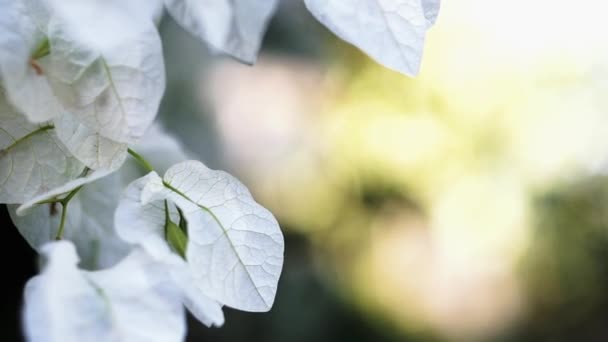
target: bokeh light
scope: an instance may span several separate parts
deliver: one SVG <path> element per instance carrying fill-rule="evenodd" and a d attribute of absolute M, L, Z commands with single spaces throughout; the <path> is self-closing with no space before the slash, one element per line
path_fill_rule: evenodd
<path fill-rule="evenodd" d="M 275 212 L 287 234 L 303 238 L 310 243 L 314 273 L 373 324 L 422 341 L 529 340 L 568 340 L 586 330 L 594 338 L 608 334 L 599 322 L 608 315 L 608 274 L 603 257 L 608 256 L 608 188 L 605 177 L 608 154 L 608 42 L 604 34 L 608 23 L 602 18 L 608 5 L 598 1 L 506 1 L 464 0 L 444 2 L 437 25 L 429 33 L 421 74 L 413 79 L 380 67 L 362 53 L 325 33 L 299 6 L 288 1 L 271 27 L 266 48 L 254 68 L 224 59 L 205 62 L 193 79 L 200 121 L 213 132 L 218 152 L 212 159 L 242 177 L 263 204 Z M 170 108 L 179 99 L 175 94 L 165 107 Z M 205 151 L 190 142 L 191 149 L 205 155 Z M 170 126 L 180 130 L 179 124 L 165 117 Z M 581 310 L 567 311 L 578 302 Z"/>

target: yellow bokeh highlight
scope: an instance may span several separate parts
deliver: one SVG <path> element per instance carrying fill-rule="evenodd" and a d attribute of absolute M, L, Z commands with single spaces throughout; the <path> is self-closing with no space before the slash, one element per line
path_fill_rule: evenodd
<path fill-rule="evenodd" d="M 429 32 L 421 74 L 414 80 L 381 67 L 353 48 L 340 43 L 337 55 L 346 58 L 325 67 L 287 57 L 261 56 L 259 71 L 231 65 L 219 67 L 210 81 L 221 134 L 229 151 L 240 151 L 226 159 L 248 173 L 243 175 L 259 198 L 291 229 L 309 237 L 319 251 L 320 263 L 349 297 L 372 316 L 378 315 L 408 331 L 431 331 L 450 340 L 476 340 L 491 337 L 515 324 L 526 312 L 525 287 L 518 267 L 531 248 L 535 217 L 533 198 L 558 184 L 605 173 L 608 157 L 608 45 L 606 38 L 605 3 L 598 1 L 507 1 L 461 0 L 444 2 L 437 25 Z"/>

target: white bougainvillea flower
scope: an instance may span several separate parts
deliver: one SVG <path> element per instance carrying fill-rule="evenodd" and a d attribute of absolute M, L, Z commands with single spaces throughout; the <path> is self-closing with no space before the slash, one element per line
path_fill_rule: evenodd
<path fill-rule="evenodd" d="M 37 0 L 20 1 L 10 0 L 0 0 L 0 48 L 0 76 L 8 98 L 13 105 L 26 115 L 31 122 L 40 123 L 48 120 L 61 112 L 61 106 L 54 95 L 46 77 L 42 76 L 40 67 L 32 58 L 38 48 L 46 48 L 42 44 L 45 37 L 45 30 L 44 23 L 39 22 L 44 18 L 44 11 Z"/>
<path fill-rule="evenodd" d="M 102 136 L 83 124 L 70 113 L 66 113 L 53 119 L 56 134 L 59 139 L 71 154 L 91 169 L 95 170 L 100 169 L 109 169 L 114 170 L 119 169 L 127 154 L 128 144 L 117 142 Z"/>
<path fill-rule="evenodd" d="M 115 1 L 78 1 L 26 0 L 7 5 L 7 14 L 0 15 L 0 44 L 4 51 L 0 57 L 0 70 L 11 101 L 34 122 L 46 121 L 68 111 L 77 120 L 72 126 L 82 124 L 95 133 L 119 143 L 133 143 L 140 138 L 155 118 L 165 85 L 164 65 L 161 43 L 153 19 L 161 14 L 162 4 L 159 0 L 147 2 L 139 1 L 135 3 Z M 142 3 L 142 8 L 136 8 L 136 4 Z"/>
<path fill-rule="evenodd" d="M 150 1 L 146 20 L 141 19 L 141 26 L 129 25 L 120 28 L 121 34 L 112 37 L 112 42 L 99 45 L 79 40 L 81 31 L 70 25 L 69 17 L 55 7 L 64 8 L 69 1 L 61 2 L 64 6 L 57 6 L 54 1 L 26 0 L 12 2 L 6 5 L 7 11 L 0 16 L 0 42 L 4 52 L 0 56 L 0 72 L 11 102 L 34 123 L 52 119 L 59 138 L 74 156 L 91 169 L 116 169 L 126 153 L 126 143 L 135 142 L 147 129 L 156 115 L 165 84 L 164 69 L 160 39 L 151 18 L 153 11 L 158 17 L 163 3 Z M 146 6 L 139 11 L 132 6 L 109 5 L 93 7 L 88 3 L 102 4 L 100 1 L 84 1 L 77 8 L 100 9 L 94 14 L 99 18 L 93 23 L 105 23 L 95 26 L 99 30 L 109 29 L 110 23 L 106 14 L 128 18 L 130 24 L 134 23 L 131 12 L 143 13 Z M 94 26 L 88 21 L 84 27 Z M 130 11 L 120 11 L 124 7 Z M 121 26 L 111 26 L 115 30 Z"/>
<path fill-rule="evenodd" d="M 58 139 L 48 124 L 33 124 L 6 102 L 4 95 L 0 92 L 0 203 L 22 203 L 36 196 L 43 194 L 80 176 L 86 167 L 72 156 Z"/>
<path fill-rule="evenodd" d="M 140 33 L 149 30 L 150 25 L 159 20 L 164 6 L 162 0 L 131 0 L 127 1 L 121 0 L 36 0 L 43 3 L 49 10 L 54 18 L 62 22 L 66 29 L 70 31 L 75 40 L 95 51 L 103 51 L 116 45 L 118 40 L 136 40 Z"/>
<path fill-rule="evenodd" d="M 33 342 L 67 342 L 96 341 L 163 342 L 182 341 L 185 335 L 185 318 L 178 294 L 171 283 L 166 280 L 164 268 L 151 260 L 147 254 L 140 250 L 136 250 L 114 267 L 106 270 L 93 272 L 83 271 L 77 268 L 78 258 L 74 246 L 68 241 L 51 242 L 43 247 L 42 251 L 48 260 L 41 274 L 31 279 L 27 284 L 25 290 L 24 327 L 27 340 Z"/>
<path fill-rule="evenodd" d="M 84 187 L 70 200 L 63 238 L 74 243 L 81 258 L 80 266 L 87 269 L 92 270 L 107 268 L 114 265 L 126 256 L 131 247 L 118 237 L 114 229 L 113 216 L 124 185 L 119 172 L 91 183 Z M 32 208 L 23 216 L 16 215 L 17 205 L 8 205 L 9 213 L 13 222 L 21 234 L 34 249 L 38 250 L 47 243 L 55 239 L 60 222 L 62 206 L 57 203 L 47 203 Z"/>
<path fill-rule="evenodd" d="M 116 170 L 109 170 L 105 169 L 92 171 L 85 168 L 83 174 L 79 177 L 64 183 L 61 185 L 39 194 L 33 197 L 28 199 L 17 208 L 16 213 L 21 216 L 25 215 L 32 208 L 38 205 L 39 203 L 58 198 L 69 193 L 74 190 L 89 183 L 90 183 L 107 176 L 114 172 Z"/>
<path fill-rule="evenodd" d="M 228 54 L 246 63 L 251 64 L 255 62 L 268 22 L 274 13 L 278 4 L 278 0 L 241 0 L 237 1 L 223 0 L 164 0 L 167 10 L 180 26 L 209 45 L 211 49 Z"/>
<path fill-rule="evenodd" d="M 146 174 L 133 159 L 129 159 L 118 172 L 88 184 L 79 191 L 69 202 L 69 212 L 66 219 L 63 238 L 72 241 L 75 245 L 81 258 L 81 266 L 91 270 L 109 267 L 124 257 L 128 251 L 128 245 L 118 237 L 114 229 L 114 213 L 121 195 L 125 187 L 134 180 Z M 46 243 L 55 239 L 60 224 L 61 208 L 59 203 L 54 204 L 46 203 L 21 211 L 22 216 L 16 214 L 18 205 L 8 205 L 9 213 L 15 225 L 23 236 L 33 248 L 37 250 Z M 181 145 L 157 123 L 150 128 L 142 140 L 136 145 L 136 149 L 161 170 L 166 170 L 172 164 L 188 159 Z"/>
<path fill-rule="evenodd" d="M 161 245 L 158 241 L 166 241 L 164 200 L 168 200 L 182 209 L 187 225 L 187 244 L 184 254 L 190 275 L 201 292 L 222 304 L 241 310 L 258 312 L 267 311 L 272 307 L 283 262 L 284 241 L 278 223 L 271 213 L 254 201 L 246 187 L 227 173 L 209 169 L 200 162 L 188 161 L 172 166 L 162 179 L 154 172 L 130 185 L 117 210 L 115 222 L 119 235 L 129 242 L 155 246 Z"/>
<path fill-rule="evenodd" d="M 124 192 L 115 214 L 115 224 L 118 235 L 126 241 L 143 246 L 152 257 L 165 265 L 169 271 L 176 287 L 180 289 L 184 305 L 192 312 L 195 317 L 208 326 L 221 326 L 225 322 L 220 303 L 211 299 L 196 286 L 188 264 L 171 250 L 166 241 L 166 234 L 165 230 L 166 218 L 165 206 L 163 201 L 145 204 L 141 203 L 141 196 L 144 186 L 157 174 L 150 174 L 131 183 Z M 171 207 L 171 215 L 173 220 L 177 220 L 175 208 Z"/>
<path fill-rule="evenodd" d="M 72 114 L 74 119 L 99 135 L 119 143 L 133 143 L 141 138 L 156 116 L 165 87 L 164 63 L 160 38 L 153 22 L 125 36 L 119 36 L 109 44 L 92 47 L 78 40 L 78 36 L 70 26 L 55 18 L 50 20 L 48 36 L 52 52 L 41 64 L 47 75 L 54 92 L 66 111 Z"/>
<path fill-rule="evenodd" d="M 322 23 L 342 39 L 356 46 L 376 60 L 385 66 L 411 76 L 416 75 L 419 71 L 426 32 L 435 21 L 439 10 L 440 0 L 355 0 L 351 1 L 335 0 L 305 0 L 305 4 L 311 13 Z"/>

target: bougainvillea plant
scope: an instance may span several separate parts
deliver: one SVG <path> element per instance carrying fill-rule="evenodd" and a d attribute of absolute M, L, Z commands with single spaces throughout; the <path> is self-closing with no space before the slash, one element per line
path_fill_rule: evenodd
<path fill-rule="evenodd" d="M 166 86 L 161 38 L 156 27 L 165 13 L 214 51 L 253 65 L 269 20 L 278 5 L 276 0 L 0 0 L 0 203 L 7 204 L 12 220 L 28 243 L 44 256 L 41 273 L 26 283 L 22 326 L 29 341 L 182 341 L 186 333 L 185 308 L 206 326 L 220 326 L 224 324 L 223 306 L 255 313 L 271 310 L 283 264 L 284 240 L 275 217 L 254 200 L 245 186 L 229 174 L 207 168 L 202 162 L 190 160 L 177 141 L 154 122 Z M 426 30 L 432 26 L 439 11 L 439 0 L 303 0 L 309 11 L 335 34 L 354 45 L 385 66 L 412 76 L 418 72 Z"/>

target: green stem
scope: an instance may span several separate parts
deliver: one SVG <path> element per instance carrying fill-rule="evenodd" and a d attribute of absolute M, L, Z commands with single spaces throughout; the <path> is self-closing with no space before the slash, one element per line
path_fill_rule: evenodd
<path fill-rule="evenodd" d="M 62 204 L 67 205 L 72 198 L 82 189 L 83 185 L 81 185 L 73 190 L 63 199 L 61 201 Z"/>
<path fill-rule="evenodd" d="M 65 224 L 67 213 L 67 205 L 64 205 L 62 202 L 62 211 L 60 223 L 59 227 L 55 240 L 62 240 L 64 231 Z"/>
<path fill-rule="evenodd" d="M 178 225 L 171 221 L 168 200 L 164 199 L 165 218 L 164 235 L 165 239 L 172 248 L 176 252 L 183 258 L 186 259 L 186 252 L 188 241 L 187 235 L 185 227 L 186 223 L 181 210 L 179 207 L 177 209 L 180 215 L 180 221 Z M 127 152 L 149 172 L 153 172 L 154 170 L 152 166 L 140 155 L 136 152 L 129 148 Z M 185 195 L 163 180 L 164 186 L 185 197 Z"/>
<path fill-rule="evenodd" d="M 153 167 L 140 155 L 136 152 L 129 148 L 128 147 L 128 152 L 135 160 L 139 162 L 141 166 L 145 168 L 148 172 L 150 172 L 154 171 Z"/>
<path fill-rule="evenodd" d="M 83 186 L 79 186 L 70 192 L 66 197 L 59 201 L 58 201 L 62 206 L 62 211 L 59 228 L 57 234 L 55 238 L 57 240 L 62 240 L 64 231 L 67 214 L 68 205 L 70 201 L 80 190 Z"/>
<path fill-rule="evenodd" d="M 46 131 L 54 128 L 54 126 L 52 125 L 46 125 L 41 127 L 16 140 L 10 145 L 8 146 L 4 149 L 0 151 L 1 152 L 0 154 L 6 153 L 7 152 L 14 147 L 20 143 L 26 140 L 35 135 Z"/>

